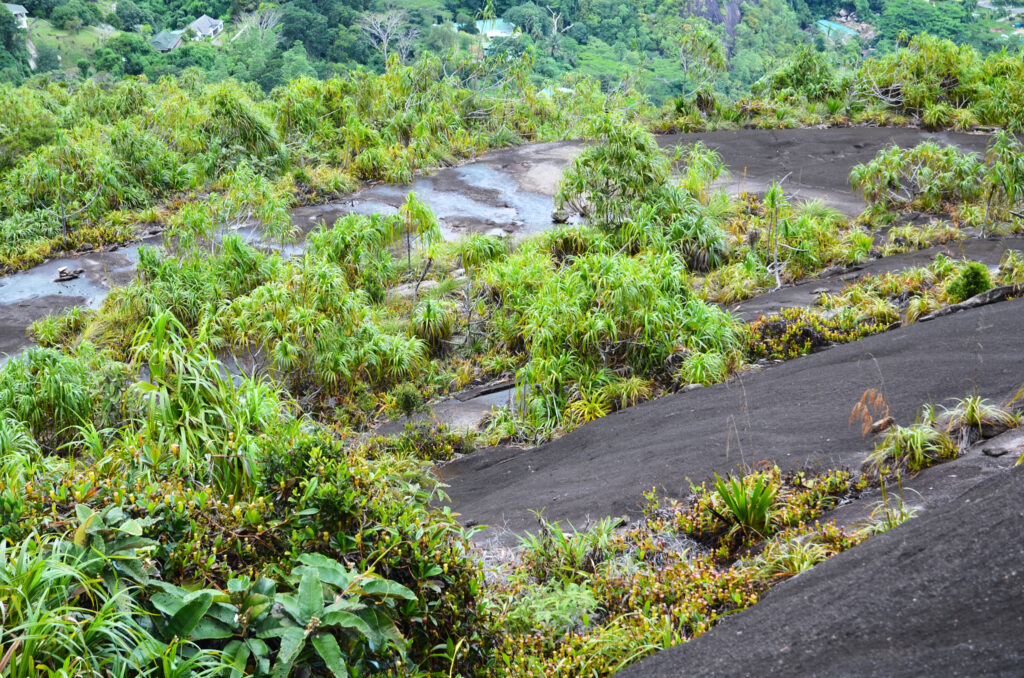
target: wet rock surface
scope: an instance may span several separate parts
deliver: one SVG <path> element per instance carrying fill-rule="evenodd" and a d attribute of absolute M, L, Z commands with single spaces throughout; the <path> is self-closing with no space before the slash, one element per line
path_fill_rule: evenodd
<path fill-rule="evenodd" d="M 585 145 L 582 141 L 529 144 L 490 152 L 468 163 L 418 177 L 411 186 L 372 185 L 345 199 L 328 205 L 299 207 L 292 211 L 292 221 L 302 236 L 322 224 L 331 225 L 346 213 L 394 214 L 412 190 L 436 212 L 446 239 L 470 233 L 487 233 L 515 237 L 542 231 L 571 216 L 555 212 L 554 198 L 563 169 Z M 923 132 L 918 129 L 849 128 L 785 130 L 743 130 L 658 136 L 658 143 L 665 149 L 701 141 L 720 152 L 731 173 L 720 185 L 730 193 L 762 191 L 772 181 L 786 179 L 783 187 L 792 199 L 819 198 L 851 215 L 859 213 L 864 204 L 850 192 L 847 178 L 851 167 L 871 159 L 877 151 L 891 144 L 910 146 L 928 139 L 977 151 L 985 149 L 987 135 Z M 133 276 L 138 244 L 115 251 L 95 252 L 53 260 L 31 270 L 0 278 L 0 354 L 17 351 L 29 343 L 23 332 L 32 321 L 73 305 L 98 305 L 112 287 L 126 284 Z M 237 230 L 247 242 L 260 243 L 259 234 L 250 227 Z M 60 267 L 84 272 L 54 284 Z M 302 252 L 304 242 L 282 248 L 287 255 Z"/>
<path fill-rule="evenodd" d="M 410 420 L 415 421 L 435 421 L 445 425 L 454 430 L 476 430 L 483 425 L 495 409 L 508 406 L 512 401 L 512 390 L 515 383 L 500 383 L 456 393 L 446 400 L 429 405 L 425 411 L 415 414 Z M 407 422 L 403 419 L 396 419 L 378 426 L 373 432 L 379 435 L 396 435 L 403 431 Z"/>
<path fill-rule="evenodd" d="M 412 301 L 415 296 L 424 294 L 437 289 L 441 285 L 437 281 L 428 279 L 420 282 L 417 287 L 417 283 L 410 283 L 397 286 L 388 290 L 387 295 L 388 299 L 404 299 Z"/>
<path fill-rule="evenodd" d="M 75 257 L 68 257 L 52 260 L 31 269 L 0 278 L 0 356 L 16 353 L 29 343 L 25 332 L 31 323 L 43 317 L 77 306 L 97 307 L 112 288 L 125 285 L 134 277 L 138 256 L 138 244 L 114 250 L 88 253 Z"/>
<path fill-rule="evenodd" d="M 517 236 L 539 232 L 572 216 L 556 210 L 554 200 L 563 170 L 586 144 L 579 141 L 527 144 L 489 152 L 462 166 L 447 168 L 417 178 L 410 187 L 378 185 L 365 188 L 344 201 L 330 205 L 299 208 L 293 212 L 293 223 L 306 232 L 322 221 L 330 225 L 345 213 L 394 213 L 412 190 L 440 219 L 445 237 L 453 238 L 466 233 L 485 233 L 497 228 Z M 730 194 L 763 192 L 771 182 L 785 180 L 782 187 L 793 200 L 820 199 L 851 216 L 861 213 L 865 203 L 851 193 L 848 178 L 853 165 L 870 161 L 878 151 L 892 144 L 908 147 L 929 140 L 983 153 L 989 136 L 954 133 L 930 133 L 914 129 L 857 127 L 851 128 L 774 130 L 739 130 L 657 136 L 658 145 L 667 150 L 699 141 L 720 153 L 731 174 L 718 184 Z"/>

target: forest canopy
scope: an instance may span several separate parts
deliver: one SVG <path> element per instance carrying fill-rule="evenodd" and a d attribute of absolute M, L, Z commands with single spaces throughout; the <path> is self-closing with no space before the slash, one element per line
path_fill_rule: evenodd
<path fill-rule="evenodd" d="M 36 0 L 25 3 L 39 56 L 30 69 L 23 33 L 0 27 L 0 39 L 9 45 L 0 68 L 0 79 L 18 83 L 35 72 L 84 77 L 96 72 L 118 77 L 144 74 L 151 80 L 197 68 L 212 82 L 231 78 L 257 84 L 266 92 L 300 76 L 331 78 L 359 65 L 381 73 L 390 54 L 407 63 L 422 55 L 529 55 L 534 64 L 529 76 L 540 86 L 553 85 L 570 72 L 596 78 L 605 90 L 631 79 L 656 104 L 701 90 L 693 80 L 694 64 L 715 62 L 715 50 L 721 53 L 705 88 L 732 100 L 742 97 L 755 82 L 803 47 L 812 46 L 833 64 L 851 66 L 870 53 L 888 54 L 912 36 L 925 33 L 967 44 L 986 52 L 1006 47 L 1016 52 L 1021 41 L 1004 15 L 956 0 L 858 0 L 852 3 L 787 0 L 693 2 L 644 0 L 576 2 L 478 2 L 474 0 L 408 0 L 383 7 L 358 0 L 293 0 L 276 4 L 244 2 L 182 2 L 178 0 L 126 0 L 106 15 L 96 4 L 75 0 Z M 203 15 L 225 22 L 223 32 L 211 37 L 197 34 L 189 25 Z M 169 52 L 160 53 L 151 41 L 156 34 L 173 36 Z M 842 21 L 842 33 L 822 28 L 818 20 Z M 695 51 L 694 36 L 703 36 L 704 46 Z"/>

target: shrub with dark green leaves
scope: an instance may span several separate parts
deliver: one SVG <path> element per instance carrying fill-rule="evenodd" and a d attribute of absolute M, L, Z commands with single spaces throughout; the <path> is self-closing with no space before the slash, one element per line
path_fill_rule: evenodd
<path fill-rule="evenodd" d="M 428 461 L 446 461 L 451 459 L 457 454 L 472 452 L 472 437 L 451 429 L 445 424 L 434 421 L 418 421 L 407 423 L 402 434 L 387 436 L 372 436 L 360 443 L 360 451 L 368 457 L 374 459 L 384 456 L 390 456 L 402 459 L 416 459 Z"/>
<path fill-rule="evenodd" d="M 415 384 L 406 382 L 401 384 L 391 391 L 391 395 L 394 400 L 395 407 L 405 416 L 407 420 L 411 419 L 412 415 L 424 408 L 424 399 L 422 394 Z"/>
<path fill-rule="evenodd" d="M 988 269 L 983 263 L 972 261 L 967 264 L 956 277 L 946 286 L 946 295 L 951 303 L 958 303 L 993 288 L 993 286 Z"/>

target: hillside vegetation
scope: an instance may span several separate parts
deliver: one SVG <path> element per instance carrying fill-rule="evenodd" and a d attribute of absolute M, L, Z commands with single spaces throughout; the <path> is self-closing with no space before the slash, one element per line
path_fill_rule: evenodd
<path fill-rule="evenodd" d="M 719 82 L 727 56 L 713 25 L 687 32 L 675 6 L 584 5 L 552 23 L 563 45 L 537 27 L 534 50 L 411 52 L 338 73 L 297 57 L 315 49 L 298 39 L 282 54 L 275 30 L 334 35 L 323 51 L 357 49 L 356 9 L 287 4 L 273 28 L 251 23 L 235 47 L 198 42 L 159 58 L 134 31 L 113 37 L 95 58 L 118 77 L 33 78 L 0 86 L 0 270 L 25 269 L 55 255 L 161 235 L 161 245 L 139 249 L 137 276 L 93 309 L 75 308 L 32 325 L 36 345 L 0 366 L 0 676 L 519 676 L 605 676 L 649 653 L 705 633 L 721 618 L 755 603 L 766 588 L 911 517 L 900 499 L 862 526 L 843 529 L 817 519 L 867 486 L 947 460 L 983 426 L 1013 426 L 1017 415 L 978 398 L 884 436 L 863 475 L 842 471 L 786 473 L 771 467 L 695 485 L 685 503 L 646 495 L 644 520 L 626 528 L 608 517 L 578 534 L 546 521 L 503 563 L 485 562 L 445 500 L 439 464 L 486 444 L 537 444 L 653 397 L 725 381 L 754 362 L 792 358 L 827 344 L 856 340 L 993 288 L 1024 284 L 1022 254 L 1008 252 L 999 270 L 946 259 L 905 275 L 878 279 L 822 299 L 821 307 L 745 324 L 718 306 L 872 256 L 877 225 L 894 226 L 884 248 L 924 247 L 933 240 L 1019 231 L 1024 180 L 1019 130 L 1024 114 L 1024 59 L 1008 50 L 988 52 L 924 34 L 876 57 L 843 66 L 810 45 L 795 49 L 739 96 Z M 479 233 L 446 243 L 436 216 L 412 193 L 394 215 L 349 215 L 300 234 L 289 208 L 341 199 L 368 181 L 408 185 L 416 174 L 515 143 L 587 139 L 563 174 L 555 205 L 573 221 L 517 242 Z M 697 142 L 664 154 L 651 131 L 814 125 L 919 124 L 935 129 L 998 128 L 983 159 L 933 144 L 885 150 L 850 176 L 869 208 L 853 220 L 820 202 L 798 200 L 776 181 L 758 195 L 728 196 L 719 186 L 728 171 L 717 152 Z M 607 78 L 604 64 L 546 87 L 574 42 L 579 60 L 683 49 L 684 74 L 653 107 L 643 77 Z M 493 412 L 482 430 L 468 432 L 411 420 L 416 411 L 467 386 L 512 381 L 512 405 Z M 122 24 L 176 24 L 194 9 L 124 1 Z M 813 14 L 819 7 L 763 4 L 745 18 Z M 936 218 L 931 231 L 898 222 L 911 208 Z M 405 417 L 406 428 L 391 437 L 376 435 L 379 422 Z M 33 9 L 73 23 L 80 17 L 62 5 Z M 259 8 L 223 5 L 211 12 L 235 15 Z M 234 230 L 254 227 L 260 241 L 247 244 Z M 734 25 L 733 68 L 745 32 Z M 443 17 L 476 8 L 424 8 Z M 540 9 L 487 6 L 493 14 Z"/>
<path fill-rule="evenodd" d="M 406 63 L 425 55 L 530 55 L 534 62 L 531 77 L 537 85 L 555 87 L 566 74 L 577 73 L 598 79 L 606 91 L 624 80 L 635 83 L 656 104 L 706 91 L 731 100 L 742 97 L 752 84 L 802 47 L 812 47 L 832 63 L 853 67 L 868 53 L 887 54 L 924 32 L 987 52 L 1008 48 L 1016 53 L 1021 41 L 1007 13 L 951 0 L 861 0 L 843 3 L 796 0 L 685 2 L 496 2 L 422 0 L 379 5 L 343 0 L 292 0 L 278 4 L 237 2 L 184 3 L 173 0 L 127 0 L 109 5 L 71 0 L 31 0 L 25 5 L 30 15 L 29 35 L 47 52 L 38 57 L 34 72 L 60 77 L 85 77 L 97 71 L 117 77 L 146 74 L 151 80 L 197 67 L 215 81 L 231 77 L 258 84 L 265 92 L 301 76 L 331 78 L 359 65 L 381 73 L 390 55 Z M 189 24 L 203 14 L 225 21 L 223 32 L 213 37 L 195 35 Z M 147 40 L 161 31 L 183 31 L 180 46 L 160 55 Z M 21 56 L 22 69 L 5 70 L 2 79 L 17 82 L 30 74 Z"/>

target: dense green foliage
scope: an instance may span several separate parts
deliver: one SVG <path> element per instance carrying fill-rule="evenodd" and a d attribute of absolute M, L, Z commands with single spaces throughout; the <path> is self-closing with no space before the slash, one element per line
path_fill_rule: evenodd
<path fill-rule="evenodd" d="M 351 191 L 359 180 L 409 181 L 415 170 L 451 163 L 489 148 L 529 139 L 563 138 L 577 134 L 587 113 L 606 105 L 619 106 L 629 93 L 606 98 L 590 82 L 580 81 L 570 97 L 556 105 L 523 80 L 525 63 L 495 74 L 492 63 L 455 63 L 428 58 L 410 67 L 397 66 L 380 76 L 361 71 L 331 81 L 297 80 L 265 97 L 258 89 L 231 82 L 206 84 L 201 78 L 165 79 L 154 85 L 142 79 L 128 79 L 109 87 L 92 80 L 78 85 L 0 86 L 0 105 L 7 113 L 0 134 L 7 152 L 0 163 L 0 269 L 19 269 L 63 249 L 72 249 L 81 244 L 129 240 L 131 231 L 159 222 L 173 222 L 180 207 L 183 219 L 198 219 L 189 201 L 213 189 L 224 196 L 213 199 L 219 213 L 206 216 L 210 228 L 256 220 L 276 241 L 287 236 L 287 205 L 322 200 Z"/>
<path fill-rule="evenodd" d="M 763 0 L 757 3 L 694 3 L 641 1 L 576 3 L 570 2 L 417 0 L 377 5 L 353 0 L 290 0 L 276 5 L 239 2 L 194 3 L 177 0 L 125 0 L 112 11 L 82 0 L 32 0 L 26 6 L 35 22 L 36 46 L 52 56 L 60 51 L 61 63 L 40 54 L 35 73 L 73 74 L 83 78 L 93 72 L 122 76 L 143 74 L 153 80 L 199 68 L 211 82 L 230 78 L 255 83 L 267 92 L 298 77 L 331 78 L 359 65 L 381 73 L 391 57 L 405 63 L 426 55 L 531 55 L 534 82 L 554 87 L 570 72 L 598 79 L 606 91 L 624 81 L 635 82 L 653 101 L 683 108 L 709 103 L 714 97 L 744 97 L 752 84 L 795 53 L 812 48 L 826 60 L 852 67 L 867 47 L 888 54 L 912 37 L 926 33 L 989 52 L 1005 46 L 1016 52 L 1019 40 L 1001 12 L 950 0 L 860 0 L 848 2 L 809 0 Z M 0 70 L 5 81 L 19 82 L 29 74 L 26 51 L 19 49 Z M 224 32 L 211 39 L 196 35 L 187 25 L 203 14 L 225 20 Z M 165 54 L 158 53 L 146 40 L 156 32 L 184 30 L 180 46 Z M 851 34 L 829 35 L 814 22 L 823 18 L 846 22 Z"/>
<path fill-rule="evenodd" d="M 0 82 L 18 82 L 27 72 L 27 50 L 25 44 L 25 33 L 19 26 L 14 16 L 4 7 L 0 7 Z"/>
<path fill-rule="evenodd" d="M 698 636 L 723 616 L 753 603 L 770 582 L 806 569 L 883 528 L 848 532 L 811 522 L 856 489 L 848 473 L 786 475 L 773 468 L 695 488 L 686 505 L 651 502 L 644 523 L 619 532 L 611 519 L 578 534 L 547 523 L 489 577 L 466 531 L 446 508 L 435 464 L 484 444 L 538 442 L 668 391 L 724 381 L 747 361 L 785 359 L 905 323 L 992 286 L 987 268 L 940 257 L 929 268 L 861 280 L 819 305 L 743 324 L 719 306 L 868 256 L 874 241 L 865 227 L 908 207 L 951 216 L 956 224 L 893 227 L 883 253 L 963 236 L 959 225 L 1004 231 L 1018 226 L 1024 171 L 1020 142 L 1008 132 L 995 136 L 984 160 L 933 144 L 884 151 L 850 177 L 872 206 L 855 222 L 818 202 L 796 202 L 775 182 L 760 196 L 729 197 L 715 185 L 727 172 L 719 155 L 699 143 L 666 154 L 648 130 L 919 121 L 931 129 L 1020 124 L 1022 59 L 923 35 L 857 64 L 846 58 L 860 46 L 811 45 L 800 25 L 836 10 L 834 3 L 770 1 L 743 6 L 741 21 L 726 30 L 673 3 L 422 5 L 407 10 L 390 38 L 368 30 L 369 6 L 301 1 L 280 7 L 125 0 L 107 17 L 90 3 L 38 1 L 29 10 L 72 32 L 104 22 L 123 28 L 78 69 L 107 71 L 116 77 L 38 79 L 0 87 L 0 270 L 22 269 L 56 253 L 163 231 L 163 246 L 139 249 L 137 278 L 92 310 L 75 309 L 32 326 L 39 344 L 0 368 L 0 676 L 82 674 L 185 676 L 606 675 L 647 653 Z M 300 234 L 288 208 L 343 197 L 364 181 L 410 183 L 416 171 L 456 163 L 490 148 L 570 136 L 591 141 L 565 171 L 556 205 L 577 222 L 518 242 L 478 234 L 445 244 L 435 215 L 412 194 L 394 216 L 350 215 Z M 951 457 L 986 426 L 1016 421 L 1008 412 L 968 398 L 939 421 L 892 429 L 870 457 L 870 477 L 915 470 Z M 493 410 L 485 430 L 470 435 L 412 417 L 453 392 L 501 377 L 514 382 L 509 407 Z M 235 40 L 193 41 L 167 55 L 157 55 L 144 39 L 150 28 L 173 28 L 203 12 L 240 19 Z M 0 9 L 3 80 L 23 79 L 23 35 Z M 516 22 L 521 34 L 481 44 L 471 35 L 476 14 Z M 910 4 L 856 3 L 859 14 L 879 13 L 884 40 L 909 17 Z M 953 15 L 944 2 L 916 18 L 923 28 L 962 39 L 969 31 L 931 28 Z M 993 281 L 1024 283 L 1022 256 L 1010 251 Z M 388 416 L 407 420 L 397 436 L 375 435 L 374 427 Z M 229 232 L 241 226 L 259 231 L 256 246 Z M 668 104 L 651 111 L 638 89 Z"/>
<path fill-rule="evenodd" d="M 892 147 L 879 152 L 871 162 L 854 167 L 850 174 L 851 185 L 862 193 L 870 205 L 867 215 L 871 218 L 883 218 L 893 209 L 915 208 L 934 213 L 948 213 L 965 225 L 984 229 L 999 228 L 1013 229 L 1020 218 L 1020 204 L 1024 196 L 1024 147 L 1015 135 L 1002 132 L 993 136 L 983 160 L 950 146 L 941 147 L 934 142 L 925 142 L 908 149 Z"/>
<path fill-rule="evenodd" d="M 270 658 L 321 667 L 336 642 L 352 671 L 379 671 L 403 655 L 424 663 L 433 646 L 458 631 L 444 624 L 466 622 L 474 607 L 477 586 L 460 529 L 447 515 L 429 508 L 434 484 L 392 476 L 400 457 L 381 464 L 343 447 L 327 433 L 310 431 L 268 382 L 246 379 L 237 384 L 223 378 L 216 362 L 166 313 L 138 336 L 126 364 L 83 348 L 70 356 L 42 348 L 14 361 L 4 372 L 2 459 L 5 472 L 0 491 L 4 538 L 17 542 L 41 533 L 66 536 L 74 545 L 44 539 L 34 558 L 73 558 L 69 566 L 86 567 L 110 604 L 134 620 L 124 632 L 144 639 L 115 651 L 105 644 L 104 663 L 147 666 L 159 659 L 186 672 L 198 656 L 213 663 L 209 649 L 224 649 L 222 659 L 265 668 Z M 320 632 L 334 639 L 307 637 L 309 651 L 288 653 L 312 613 L 323 619 Z M 7 607 L 4 643 L 26 641 L 40 632 L 14 619 Z M 85 607 L 85 619 L 103 611 L 70 589 L 56 594 Z M 143 609 L 154 609 L 168 626 L 141 629 Z M 47 664 L 75 657 L 75 646 L 53 646 Z M 315 590 L 306 579 L 304 566 L 317 570 Z M 201 611 L 180 612 L 204 595 Z M 217 587 L 206 594 L 195 593 L 195 585 Z M 57 643 L 48 630 L 41 641 Z M 31 616 L 33 625 L 53 623 Z M 273 575 L 280 563 L 286 576 Z M 297 595 L 294 609 L 285 598 Z"/>

